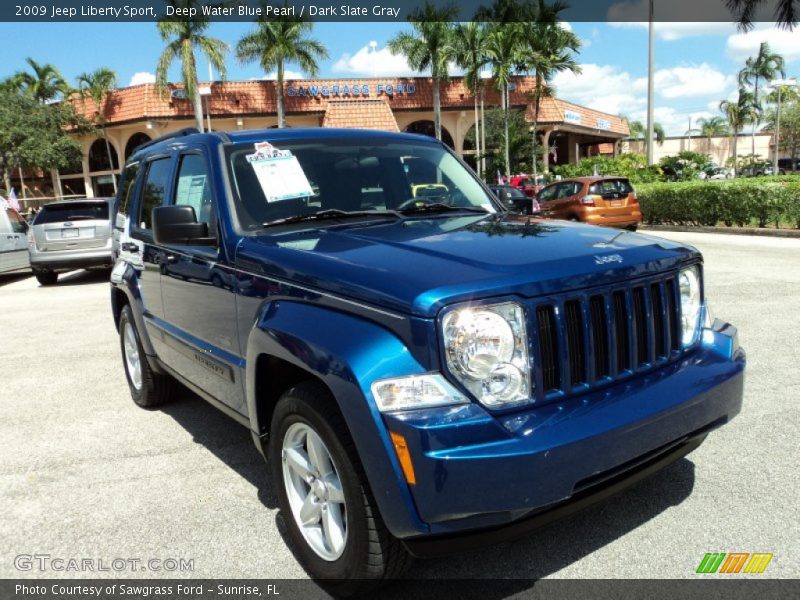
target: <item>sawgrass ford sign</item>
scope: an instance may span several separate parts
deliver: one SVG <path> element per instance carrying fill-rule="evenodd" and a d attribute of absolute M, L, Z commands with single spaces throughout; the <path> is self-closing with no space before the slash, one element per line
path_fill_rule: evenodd
<path fill-rule="evenodd" d="M 288 85 L 286 94 L 291 97 L 296 96 L 350 97 L 365 97 L 385 95 L 391 97 L 395 95 L 410 95 L 416 93 L 416 86 L 412 83 L 398 83 L 381 82 L 366 84 L 330 84 Z"/>

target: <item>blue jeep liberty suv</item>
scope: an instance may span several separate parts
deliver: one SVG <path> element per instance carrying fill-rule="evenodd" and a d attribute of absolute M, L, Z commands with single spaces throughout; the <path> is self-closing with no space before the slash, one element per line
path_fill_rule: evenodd
<path fill-rule="evenodd" d="M 137 404 L 149 409 L 169 400 L 179 382 L 248 428 L 266 460 L 295 555 L 310 575 L 340 594 L 353 594 L 402 573 L 414 557 L 434 556 L 516 536 L 616 492 L 684 456 L 741 410 L 745 361 L 734 326 L 710 318 L 704 299 L 702 257 L 695 249 L 658 238 L 582 224 L 524 217 L 507 212 L 475 174 L 442 143 L 420 135 L 317 128 L 201 133 L 184 130 L 141 146 L 126 163 L 116 205 L 120 254 L 112 275 L 111 301 L 130 393 Z"/>

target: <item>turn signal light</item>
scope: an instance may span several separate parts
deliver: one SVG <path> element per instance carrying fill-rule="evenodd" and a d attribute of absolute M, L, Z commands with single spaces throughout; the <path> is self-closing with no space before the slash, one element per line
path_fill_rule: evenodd
<path fill-rule="evenodd" d="M 411 457 L 405 438 L 400 434 L 389 432 L 405 478 L 409 485 L 415 485 L 416 481 L 415 474 Z"/>
<path fill-rule="evenodd" d="M 592 206 L 592 207 L 596 206 L 596 199 L 600 198 L 599 196 L 593 195 L 588 195 L 582 198 L 581 199 L 581 204 L 585 205 L 586 206 Z"/>

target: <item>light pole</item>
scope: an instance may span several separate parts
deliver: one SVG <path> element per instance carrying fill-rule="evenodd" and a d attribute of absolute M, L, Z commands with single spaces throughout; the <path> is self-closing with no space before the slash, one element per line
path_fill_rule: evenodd
<path fill-rule="evenodd" d="M 648 50 L 648 73 L 647 96 L 647 164 L 650 165 L 654 164 L 653 140 L 654 136 L 654 109 L 653 105 L 654 87 L 653 75 L 654 63 L 654 0 L 649 0 Z"/>
<path fill-rule="evenodd" d="M 780 79 L 769 82 L 772 86 L 777 88 L 778 99 L 777 106 L 776 117 L 775 138 L 773 156 L 773 174 L 778 175 L 778 158 L 780 147 L 780 122 L 781 110 L 782 88 L 785 86 L 795 86 L 797 83 L 795 79 Z"/>

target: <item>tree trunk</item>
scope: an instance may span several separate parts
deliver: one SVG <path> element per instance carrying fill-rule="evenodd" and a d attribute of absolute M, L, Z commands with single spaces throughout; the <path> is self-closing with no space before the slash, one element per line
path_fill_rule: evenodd
<path fill-rule="evenodd" d="M 437 140 L 442 140 L 441 121 L 441 113 L 440 90 L 440 83 L 438 75 L 433 76 L 433 97 L 434 119 L 435 135 Z"/>
<path fill-rule="evenodd" d="M 110 144 L 108 139 L 107 134 L 105 127 L 102 127 L 101 130 L 105 143 L 111 171 L 112 171 L 112 181 L 114 194 L 116 197 L 117 191 L 117 182 L 114 164 L 113 158 L 112 157 Z"/>
<path fill-rule="evenodd" d="M 509 126 L 509 113 L 507 89 L 507 83 L 504 83 L 502 92 L 504 111 L 504 152 L 506 176 L 510 177 L 511 173 L 510 164 L 510 149 Z"/>
<path fill-rule="evenodd" d="M 279 62 L 277 67 L 276 90 L 277 116 L 278 118 L 278 128 L 286 128 L 284 105 L 284 96 L 283 98 L 284 88 L 283 84 L 284 78 L 284 70 L 282 62 Z"/>
<path fill-rule="evenodd" d="M 756 130 L 758 123 L 758 118 L 759 117 L 755 116 L 753 121 L 751 141 L 752 149 L 751 153 L 752 155 L 751 163 L 755 164 L 755 138 Z M 754 98 L 756 107 L 758 107 L 758 77 L 756 77 L 754 89 Z"/>
<path fill-rule="evenodd" d="M 4 185 L 6 192 L 7 195 L 10 195 L 11 191 L 11 183 L 10 176 L 6 167 L 3 170 L 3 177 Z"/>
<path fill-rule="evenodd" d="M 23 200 L 27 198 L 26 189 L 23 176 L 23 171 L 21 167 L 22 166 L 18 166 L 18 172 L 20 180 L 20 184 L 22 196 Z"/>

